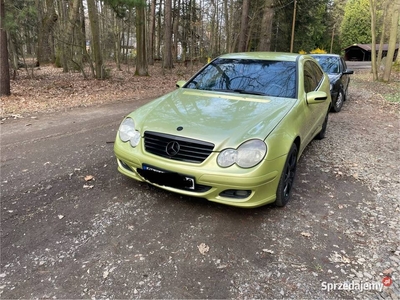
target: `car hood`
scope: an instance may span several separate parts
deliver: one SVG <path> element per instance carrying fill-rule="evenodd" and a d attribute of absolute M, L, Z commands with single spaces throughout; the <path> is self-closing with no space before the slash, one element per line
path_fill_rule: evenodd
<path fill-rule="evenodd" d="M 136 110 L 132 116 L 142 134 L 146 131 L 153 131 L 187 137 L 210 142 L 216 145 L 215 151 L 227 147 L 236 147 L 244 141 L 253 138 L 265 139 L 269 134 L 296 103 L 297 99 L 223 93 L 180 88 Z"/>

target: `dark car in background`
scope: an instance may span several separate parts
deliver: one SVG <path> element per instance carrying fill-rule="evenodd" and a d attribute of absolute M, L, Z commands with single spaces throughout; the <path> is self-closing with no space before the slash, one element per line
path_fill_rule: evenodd
<path fill-rule="evenodd" d="M 347 99 L 349 82 L 350 82 L 350 77 L 349 75 L 354 73 L 353 70 L 347 69 L 346 63 L 342 57 L 338 55 L 334 54 L 310 54 L 314 59 L 318 61 L 324 72 L 328 74 L 330 82 L 330 88 L 332 103 L 331 110 L 334 112 L 339 112 L 341 109 L 345 100 Z"/>

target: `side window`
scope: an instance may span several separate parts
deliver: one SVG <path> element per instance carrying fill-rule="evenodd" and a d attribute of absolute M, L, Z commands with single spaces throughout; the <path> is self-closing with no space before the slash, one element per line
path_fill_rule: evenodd
<path fill-rule="evenodd" d="M 341 68 L 340 72 L 343 72 L 347 70 L 347 66 L 346 63 L 342 57 L 341 59 L 341 66 L 342 70 Z"/>
<path fill-rule="evenodd" d="M 304 89 L 306 93 L 313 91 L 314 89 L 315 84 L 314 81 L 312 74 L 307 70 L 304 70 Z"/>
<path fill-rule="evenodd" d="M 306 93 L 313 91 L 316 89 L 319 83 L 321 77 L 318 78 L 318 76 L 314 67 L 313 68 L 313 63 L 310 61 L 306 61 L 304 65 L 304 88 Z"/>
<path fill-rule="evenodd" d="M 317 86 L 316 86 L 317 88 L 320 84 L 323 78 L 323 72 L 319 66 L 315 63 L 314 62 L 310 62 L 310 64 L 311 64 L 314 71 L 315 78 Z"/>

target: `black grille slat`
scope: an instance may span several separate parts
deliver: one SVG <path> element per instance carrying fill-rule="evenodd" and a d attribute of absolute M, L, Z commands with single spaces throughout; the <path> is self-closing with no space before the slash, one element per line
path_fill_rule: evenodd
<path fill-rule="evenodd" d="M 212 152 L 214 148 L 214 144 L 208 142 L 166 134 L 159 133 L 155 132 L 146 131 L 144 134 L 145 150 L 150 153 L 163 157 L 181 161 L 199 163 L 203 162 Z M 176 155 L 172 156 L 167 154 L 166 149 L 168 144 L 174 141 L 178 142 L 180 146 L 180 150 Z"/>

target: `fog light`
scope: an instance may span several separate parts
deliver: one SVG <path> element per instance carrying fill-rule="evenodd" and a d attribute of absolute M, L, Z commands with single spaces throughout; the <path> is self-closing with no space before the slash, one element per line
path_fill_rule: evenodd
<path fill-rule="evenodd" d="M 132 170 L 124 161 L 120 160 L 119 161 L 122 167 L 126 169 L 127 170 L 132 172 Z"/>
<path fill-rule="evenodd" d="M 224 197 L 236 199 L 243 199 L 249 197 L 251 194 L 251 190 L 225 190 L 219 194 L 219 196 Z"/>
<path fill-rule="evenodd" d="M 239 190 L 234 192 L 235 196 L 240 197 L 244 197 L 244 198 L 248 196 L 249 195 L 249 191 L 248 191 Z"/>

